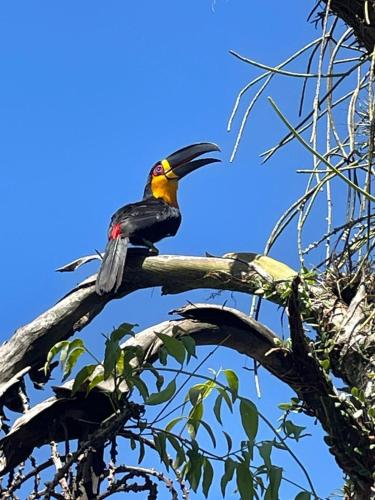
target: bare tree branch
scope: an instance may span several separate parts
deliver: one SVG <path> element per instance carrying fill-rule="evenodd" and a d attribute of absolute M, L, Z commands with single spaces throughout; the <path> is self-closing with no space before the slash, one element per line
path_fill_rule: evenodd
<path fill-rule="evenodd" d="M 166 256 L 148 257 L 130 252 L 127 262 L 124 282 L 116 295 L 99 296 L 95 292 L 95 275 L 88 278 L 70 292 L 54 306 L 42 314 L 30 323 L 18 329 L 10 339 L 0 347 L 0 403 L 15 411 L 23 411 L 25 402 L 19 394 L 24 374 L 28 373 L 34 382 L 39 384 L 42 379 L 40 369 L 45 362 L 48 351 L 57 342 L 68 338 L 89 324 L 95 316 L 99 314 L 109 301 L 120 298 L 136 290 L 151 287 L 162 287 L 162 294 L 175 294 L 194 289 L 203 288 L 236 291 L 250 294 L 259 292 L 263 283 L 273 284 L 273 271 L 278 281 L 280 277 L 293 276 L 295 272 L 282 263 L 268 257 L 258 256 L 254 254 L 230 254 L 222 258 L 210 257 Z M 280 298 L 276 292 L 270 299 L 277 303 Z"/>
<path fill-rule="evenodd" d="M 176 311 L 186 319 L 162 322 L 143 331 L 126 341 L 123 347 L 136 345 L 144 354 L 143 363 L 153 363 L 157 358 L 162 342 L 155 333 L 160 332 L 171 336 L 176 335 L 176 326 L 178 334 L 191 335 L 198 345 L 216 345 L 221 343 L 225 346 L 252 357 L 279 378 L 298 390 L 300 379 L 294 368 L 293 356 L 289 351 L 275 348 L 275 340 L 280 340 L 273 332 L 260 323 L 233 309 L 204 304 L 206 305 L 187 306 Z M 58 442 L 67 439 L 75 439 L 81 437 L 90 428 L 95 429 L 114 413 L 106 392 L 113 390 L 113 385 L 111 381 L 99 385 L 97 390 L 91 391 L 87 397 L 83 394 L 71 395 L 72 381 L 63 386 L 54 388 L 56 395 L 37 405 L 16 421 L 11 430 L 0 442 L 0 475 L 5 473 L 27 458 L 34 447 L 39 447 L 53 440 Z M 122 389 L 125 393 L 127 389 L 124 385 Z"/>

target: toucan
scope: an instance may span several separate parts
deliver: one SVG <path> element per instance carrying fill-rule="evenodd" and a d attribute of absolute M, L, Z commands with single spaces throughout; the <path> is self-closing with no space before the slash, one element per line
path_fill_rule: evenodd
<path fill-rule="evenodd" d="M 100 295 L 116 292 L 122 283 L 128 246 L 129 244 L 147 247 L 152 253 L 158 253 L 154 243 L 166 237 L 175 235 L 181 223 L 181 215 L 177 200 L 178 183 L 180 179 L 203 166 L 221 161 L 215 158 L 195 159 L 204 154 L 220 150 L 216 144 L 210 143 L 197 143 L 182 148 L 154 164 L 148 176 L 142 200 L 122 207 L 113 214 L 108 231 L 108 241 L 96 281 L 96 293 Z"/>

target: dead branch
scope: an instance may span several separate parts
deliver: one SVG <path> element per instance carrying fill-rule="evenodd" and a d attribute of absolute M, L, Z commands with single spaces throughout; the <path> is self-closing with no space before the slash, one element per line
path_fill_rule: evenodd
<path fill-rule="evenodd" d="M 233 309 L 219 306 L 198 304 L 187 306 L 176 311 L 181 316 L 186 319 L 163 322 L 147 329 L 126 341 L 123 347 L 136 345 L 144 352 L 143 363 L 153 363 L 158 357 L 158 352 L 163 344 L 155 332 L 161 332 L 171 336 L 176 334 L 176 327 L 179 334 L 191 335 L 198 345 L 223 345 L 254 358 L 272 373 L 298 391 L 301 376 L 294 369 L 293 355 L 288 351 L 276 348 L 275 340 L 280 340 L 271 330 L 242 313 Z M 0 475 L 5 473 L 27 458 L 35 447 L 39 447 L 52 441 L 60 442 L 69 439 L 76 439 L 86 434 L 88 429 L 96 429 L 114 413 L 106 392 L 113 390 L 113 383 L 109 381 L 99 385 L 97 390 L 90 392 L 87 398 L 84 394 L 71 395 L 72 381 L 54 389 L 56 395 L 33 407 L 15 422 L 11 430 L 0 442 Z M 122 390 L 126 392 L 127 388 L 123 385 Z"/>
<path fill-rule="evenodd" d="M 26 397 L 22 389 L 23 377 L 27 372 L 35 383 L 40 384 L 43 380 L 41 369 L 45 362 L 48 351 L 57 342 L 68 338 L 89 324 L 102 310 L 109 301 L 120 298 L 137 290 L 150 287 L 161 287 L 163 294 L 175 294 L 194 289 L 202 288 L 242 292 L 250 294 L 258 293 L 264 283 L 270 286 L 273 281 L 272 272 L 276 273 L 276 279 L 296 274 L 289 267 L 268 257 L 259 256 L 260 260 L 256 254 L 229 254 L 221 258 L 212 257 L 168 256 L 147 257 L 129 251 L 126 267 L 124 282 L 116 295 L 98 296 L 94 286 L 96 275 L 89 277 L 70 292 L 55 305 L 28 324 L 18 329 L 10 339 L 0 347 L 0 404 L 19 412 L 26 411 Z M 277 302 L 280 297 L 276 294 L 270 299 Z"/>

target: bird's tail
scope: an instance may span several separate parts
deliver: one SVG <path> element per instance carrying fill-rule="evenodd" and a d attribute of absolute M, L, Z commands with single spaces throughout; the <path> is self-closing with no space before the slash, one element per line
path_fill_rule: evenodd
<path fill-rule="evenodd" d="M 105 250 L 104 256 L 96 281 L 96 294 L 103 295 L 110 292 L 116 292 L 121 284 L 123 276 L 128 245 L 129 241 L 129 237 L 117 237 L 117 238 L 109 240 Z"/>

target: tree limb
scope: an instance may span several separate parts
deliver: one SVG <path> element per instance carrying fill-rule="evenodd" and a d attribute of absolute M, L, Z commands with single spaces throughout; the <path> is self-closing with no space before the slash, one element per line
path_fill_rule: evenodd
<path fill-rule="evenodd" d="M 218 306 L 203 304 L 205 305 L 190 305 L 175 311 L 185 319 L 168 321 L 152 326 L 126 341 L 122 347 L 137 345 L 144 355 L 142 364 L 155 362 L 163 342 L 157 337 L 156 331 L 172 336 L 178 334 L 191 335 L 198 345 L 216 345 L 221 343 L 225 346 L 254 358 L 281 380 L 298 389 L 300 382 L 300 376 L 294 369 L 293 355 L 289 351 L 275 348 L 275 341 L 280 339 L 268 328 L 234 309 Z M 103 382 L 86 397 L 84 393 L 71 396 L 72 380 L 63 386 L 54 388 L 55 395 L 37 405 L 16 421 L 11 430 L 0 442 L 0 475 L 4 474 L 26 459 L 35 447 L 39 447 L 53 440 L 57 442 L 66 440 L 79 438 L 87 432 L 88 428 L 96 429 L 114 413 L 106 392 L 113 390 L 112 381 Z M 123 386 L 121 391 L 125 392 L 127 388 Z"/>
<path fill-rule="evenodd" d="M 263 285 L 272 286 L 273 280 L 272 273 L 275 272 L 277 278 L 295 275 L 294 271 L 273 259 L 255 254 L 229 254 L 223 258 L 213 257 L 165 256 L 147 257 L 136 252 L 129 252 L 126 264 L 125 279 L 117 294 L 100 296 L 95 293 L 95 274 L 82 282 L 55 305 L 28 324 L 18 329 L 10 339 L 0 347 L 0 403 L 15 411 L 23 411 L 25 402 L 16 396 L 25 373 L 29 373 L 33 381 L 39 384 L 43 378 L 40 369 L 44 365 L 48 351 L 57 342 L 68 338 L 89 324 L 102 310 L 109 301 L 120 298 L 136 290 L 151 287 L 162 287 L 162 294 L 175 294 L 194 289 L 203 288 L 242 292 L 250 294 L 259 293 Z M 281 299 L 276 292 L 270 299 L 277 303 Z"/>
<path fill-rule="evenodd" d="M 340 398 L 331 381 L 316 358 L 315 352 L 309 344 L 304 331 L 301 313 L 301 305 L 299 299 L 299 290 L 300 278 L 296 277 L 292 284 L 292 293 L 288 302 L 289 321 L 293 352 L 295 356 L 296 369 L 301 375 L 301 387 L 302 399 L 309 409 L 319 420 L 323 428 L 327 433 L 325 440 L 340 466 L 358 486 L 363 493 L 363 498 L 371 498 L 372 471 L 375 467 L 374 455 L 372 451 L 374 436 L 370 435 L 366 427 L 361 420 L 354 418 L 353 413 L 348 405 Z"/>

